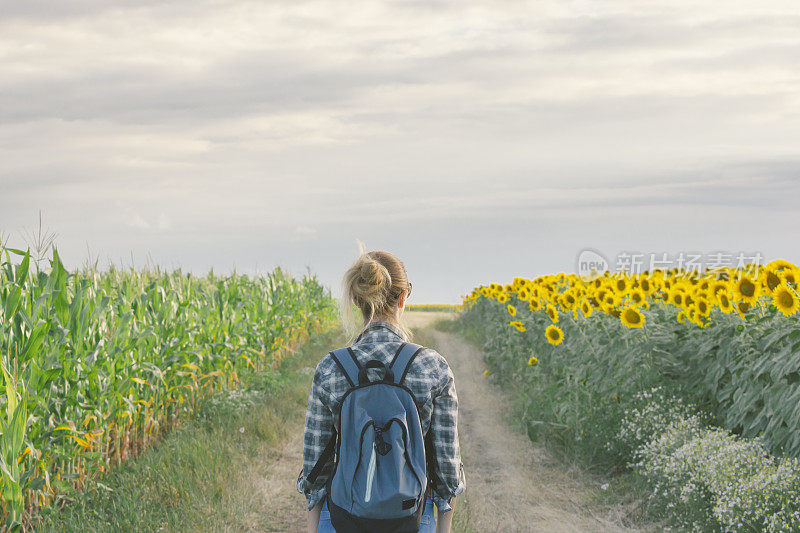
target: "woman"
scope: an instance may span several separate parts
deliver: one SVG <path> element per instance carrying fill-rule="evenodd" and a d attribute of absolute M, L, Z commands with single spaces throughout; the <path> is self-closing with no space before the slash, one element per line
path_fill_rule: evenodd
<path fill-rule="evenodd" d="M 410 364 L 404 382 L 412 392 L 419 409 L 423 432 L 429 431 L 433 448 L 432 472 L 427 472 L 434 485 L 427 494 L 420 532 L 448 533 L 451 527 L 453 498 L 466 489 L 457 433 L 457 412 L 458 404 L 453 374 L 446 360 L 433 349 L 425 348 Z M 412 335 L 401 323 L 405 302 L 412 290 L 403 263 L 393 254 L 383 251 L 364 252 L 362 246 L 360 256 L 343 277 L 342 308 L 345 325 L 353 323 L 351 302 L 358 306 L 364 318 L 361 331 L 348 343 L 361 366 L 373 358 L 388 365 L 402 342 L 410 342 Z M 333 466 L 330 460 L 312 484 L 306 479 L 331 438 L 342 397 L 349 387 L 346 377 L 328 353 L 317 365 L 309 397 L 305 422 L 303 469 L 298 480 L 298 490 L 306 495 L 308 502 L 308 532 L 334 532 L 327 507 L 325 483 Z M 434 502 L 438 511 L 435 525 L 433 515 Z"/>

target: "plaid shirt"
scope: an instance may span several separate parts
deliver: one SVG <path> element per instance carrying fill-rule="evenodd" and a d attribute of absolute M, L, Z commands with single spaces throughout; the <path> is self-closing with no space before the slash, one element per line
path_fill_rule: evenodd
<path fill-rule="evenodd" d="M 437 351 L 425 347 L 411 363 L 403 383 L 412 391 L 420 413 L 423 433 L 430 428 L 435 458 L 435 469 L 444 486 L 433 487 L 432 498 L 441 513 L 451 510 L 450 499 L 465 490 L 465 479 L 461 460 L 457 429 L 457 413 L 458 403 L 453 374 L 446 360 Z M 304 437 L 303 468 L 298 479 L 298 490 L 306 495 L 309 511 L 327 495 L 325 485 L 333 466 L 332 460 L 327 463 L 312 485 L 306 479 L 329 441 L 335 421 L 337 421 L 343 395 L 349 388 L 348 380 L 329 353 L 316 366 L 306 412 Z M 351 347 L 361 366 L 371 359 L 378 359 L 388 366 L 401 343 L 408 340 L 399 328 L 385 321 L 373 321 L 365 327 Z M 370 379 L 380 378 L 380 372 L 375 369 L 368 369 Z"/>

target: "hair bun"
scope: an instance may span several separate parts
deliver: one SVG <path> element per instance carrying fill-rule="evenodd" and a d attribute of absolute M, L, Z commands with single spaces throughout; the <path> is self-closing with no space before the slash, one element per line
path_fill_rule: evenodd
<path fill-rule="evenodd" d="M 409 288 L 405 267 L 399 259 L 389 252 L 381 251 L 364 252 L 362 247 L 361 254 L 347 271 L 342 282 L 342 303 L 343 317 L 352 314 L 351 305 L 354 304 L 361 310 L 365 325 L 376 318 L 384 318 L 391 317 L 396 310 L 400 294 Z M 411 333 L 405 332 L 410 337 Z"/>
<path fill-rule="evenodd" d="M 364 256 L 360 268 L 360 279 L 364 284 L 375 287 L 379 287 L 385 284 L 387 285 L 391 285 L 391 276 L 386 268 L 376 260 L 371 258 L 368 256 Z"/>

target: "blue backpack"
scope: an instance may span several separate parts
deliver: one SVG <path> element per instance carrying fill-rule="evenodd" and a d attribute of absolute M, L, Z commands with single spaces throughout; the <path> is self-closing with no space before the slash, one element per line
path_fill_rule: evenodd
<path fill-rule="evenodd" d="M 386 533 L 415 533 L 419 530 L 429 484 L 426 460 L 432 458 L 430 439 L 424 438 L 418 408 L 412 393 L 402 382 L 414 357 L 425 348 L 414 343 L 402 343 L 389 366 L 376 359 L 368 361 L 362 368 L 351 348 L 340 348 L 329 353 L 347 377 L 350 387 L 342 399 L 338 427 L 341 438 L 337 439 L 336 425 L 331 439 L 307 479 L 312 482 L 333 453 L 335 441 L 336 455 L 332 472 L 327 481 L 327 502 L 332 524 L 337 533 L 375 532 Z M 383 379 L 370 381 L 366 371 L 371 368 L 382 369 Z"/>

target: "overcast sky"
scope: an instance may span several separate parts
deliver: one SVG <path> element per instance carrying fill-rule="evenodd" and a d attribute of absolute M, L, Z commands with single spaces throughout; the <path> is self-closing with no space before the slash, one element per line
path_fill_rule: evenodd
<path fill-rule="evenodd" d="M 104 263 L 144 265 L 147 260 L 196 272 L 265 271 L 279 264 L 301 275 L 308 266 L 337 294 L 341 276 L 358 253 L 356 238 L 370 249 L 390 250 L 404 261 L 415 289 L 410 303 L 457 302 L 476 285 L 575 269 L 577 252 L 589 246 L 612 258 L 620 252 L 743 251 L 800 261 L 800 9 L 796 1 L 483 1 L 306 2 L 302 1 L 46 1 L 4 2 L 0 14 L 0 231 L 15 245 L 24 246 L 23 230 L 35 227 L 41 209 L 45 228 L 58 232 L 58 247 L 68 266 L 78 267 L 90 254 Z"/>

